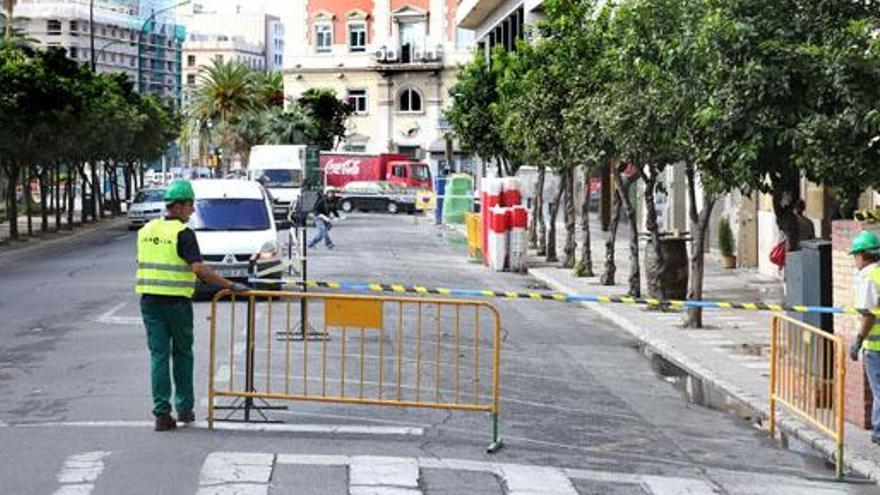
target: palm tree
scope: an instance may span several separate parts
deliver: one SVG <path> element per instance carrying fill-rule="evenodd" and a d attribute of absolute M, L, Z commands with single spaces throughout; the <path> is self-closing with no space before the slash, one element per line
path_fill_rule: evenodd
<path fill-rule="evenodd" d="M 268 141 L 272 144 L 308 144 L 309 141 L 308 136 L 312 134 L 313 121 L 297 106 L 291 105 L 287 110 L 283 111 L 277 110 L 272 112 L 267 123 L 267 133 Z"/>
<path fill-rule="evenodd" d="M 254 73 L 253 82 L 257 93 L 257 97 L 262 105 L 268 108 L 283 107 L 284 103 L 284 86 L 282 73 L 278 71 L 264 73 L 258 72 Z"/>
<path fill-rule="evenodd" d="M 214 122 L 219 129 L 222 145 L 227 157 L 231 157 L 231 153 L 235 148 L 233 125 L 234 119 L 248 111 L 258 109 L 262 107 L 255 89 L 253 72 L 242 63 L 233 61 L 225 62 L 214 60 L 211 65 L 202 68 L 199 75 L 200 86 L 195 95 L 189 113 L 190 119 L 202 122 Z"/>

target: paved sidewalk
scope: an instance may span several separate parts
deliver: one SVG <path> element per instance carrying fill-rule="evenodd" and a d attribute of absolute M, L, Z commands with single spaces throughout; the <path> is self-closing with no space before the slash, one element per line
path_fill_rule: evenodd
<path fill-rule="evenodd" d="M 681 324 L 685 313 L 652 311 L 645 308 L 618 304 L 582 303 L 591 310 L 608 319 L 640 340 L 650 351 L 661 355 L 693 376 L 735 398 L 740 403 L 728 405 L 734 408 L 743 408 L 765 420 L 768 415 L 769 381 L 769 338 L 770 312 L 704 310 L 704 329 L 684 329 Z M 704 299 L 744 302 L 782 302 L 782 283 L 777 279 L 761 276 L 748 269 L 723 270 L 717 256 L 709 254 L 706 260 L 706 278 Z M 629 271 L 628 252 L 628 233 L 624 231 L 618 238 L 616 248 L 617 280 L 615 286 L 602 286 L 597 278 L 576 278 L 571 270 L 558 268 L 558 264 L 548 264 L 538 257 L 531 256 L 529 274 L 557 291 L 601 295 L 625 295 Z M 880 448 L 871 444 L 869 432 L 847 422 L 845 443 L 846 449 L 845 460 L 848 467 L 858 474 L 880 481 Z M 836 449 L 831 440 L 787 414 L 778 415 L 782 430 L 830 456 Z M 598 276 L 604 269 L 604 232 L 592 231 L 594 270 Z M 560 232 L 559 253 L 561 257 L 564 232 Z M 643 275 L 642 285 L 644 291 L 645 280 Z"/>
<path fill-rule="evenodd" d="M 54 215 L 50 216 L 48 224 L 49 231 L 45 233 L 41 232 L 40 227 L 41 218 L 38 216 L 32 217 L 33 225 L 33 236 L 27 236 L 26 216 L 18 219 L 20 239 L 15 241 L 8 239 L 9 229 L 9 221 L 0 223 L 0 260 L 14 253 L 20 253 L 29 251 L 38 247 L 58 242 L 74 240 L 95 231 L 112 228 L 122 228 L 128 220 L 124 214 L 117 216 L 108 216 L 98 221 L 85 224 L 79 223 L 80 217 L 78 211 L 75 218 L 76 226 L 71 230 L 67 230 L 66 217 L 62 218 L 62 230 L 54 232 L 55 226 Z"/>

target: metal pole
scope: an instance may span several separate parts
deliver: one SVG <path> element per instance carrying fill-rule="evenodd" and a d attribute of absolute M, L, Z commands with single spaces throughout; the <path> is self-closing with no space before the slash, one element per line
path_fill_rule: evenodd
<path fill-rule="evenodd" d="M 90 0 L 89 7 L 89 25 L 90 47 L 90 60 L 91 70 L 94 74 L 96 71 L 96 63 L 95 40 L 94 12 L 94 0 Z"/>

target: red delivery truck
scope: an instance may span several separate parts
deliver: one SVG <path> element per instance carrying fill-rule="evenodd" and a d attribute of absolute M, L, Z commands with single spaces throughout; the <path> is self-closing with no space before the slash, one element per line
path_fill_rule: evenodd
<path fill-rule="evenodd" d="M 432 183 L 430 170 L 427 164 L 413 160 L 404 154 L 385 153 L 376 155 L 370 154 L 346 152 L 322 152 L 320 156 L 320 166 L 325 186 L 340 187 L 352 181 L 386 181 L 413 188 L 432 189 Z"/>

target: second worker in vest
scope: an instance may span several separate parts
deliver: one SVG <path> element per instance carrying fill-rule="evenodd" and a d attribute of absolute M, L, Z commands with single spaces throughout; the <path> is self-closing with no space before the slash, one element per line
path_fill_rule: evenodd
<path fill-rule="evenodd" d="M 177 181 L 170 184 L 164 196 L 167 211 L 164 218 L 151 221 L 140 230 L 137 237 L 137 281 L 136 292 L 141 295 L 141 313 L 146 329 L 150 360 L 153 409 L 156 432 L 175 429 L 177 422 L 171 414 L 172 368 L 174 388 L 174 406 L 180 423 L 194 422 L 193 351 L 193 312 L 191 299 L 195 291 L 197 278 L 209 284 L 239 292 L 248 290 L 247 285 L 226 280 L 203 262 L 194 231 L 187 227 L 187 223 L 194 210 L 194 192 L 189 181 Z"/>
<path fill-rule="evenodd" d="M 854 258 L 855 265 L 859 272 L 857 279 L 855 299 L 856 306 L 864 308 L 877 308 L 880 304 L 880 239 L 874 232 L 862 231 L 854 239 L 850 253 Z M 857 360 L 861 350 L 864 350 L 864 367 L 871 389 L 873 397 L 872 418 L 873 431 L 872 439 L 873 443 L 880 444 L 880 326 L 875 315 L 862 315 L 858 334 L 850 349 L 850 355 L 853 360 Z"/>

